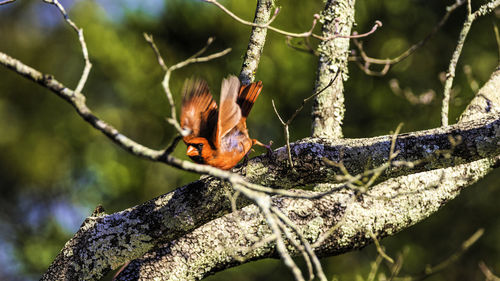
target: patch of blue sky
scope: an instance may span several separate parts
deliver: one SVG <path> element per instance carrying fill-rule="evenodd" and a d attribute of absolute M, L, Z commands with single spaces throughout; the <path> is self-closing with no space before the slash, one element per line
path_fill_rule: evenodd
<path fill-rule="evenodd" d="M 57 222 L 65 232 L 72 234 L 76 232 L 86 217 L 90 214 L 90 210 L 87 208 L 73 204 L 67 201 L 60 200 L 51 204 L 51 215 L 55 218 Z"/>
<path fill-rule="evenodd" d="M 135 12 L 139 12 L 144 14 L 150 17 L 155 18 L 159 17 L 165 9 L 165 1 L 153 0 L 144 0 L 140 1 L 134 0 L 124 0 L 120 1 L 110 0 L 102 0 L 97 2 L 106 12 L 111 20 L 115 21 L 119 21 L 123 20 L 127 13 Z"/>

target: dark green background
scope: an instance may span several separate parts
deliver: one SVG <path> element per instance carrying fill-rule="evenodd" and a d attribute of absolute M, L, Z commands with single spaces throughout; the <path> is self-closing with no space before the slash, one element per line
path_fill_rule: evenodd
<path fill-rule="evenodd" d="M 47 90 L 2 67 L 0 76 L 0 280 L 37 280 L 84 219 L 97 204 L 102 204 L 108 212 L 114 212 L 143 202 L 196 179 L 197 175 L 180 171 L 164 165 L 139 159 L 122 150 L 83 121 L 68 104 Z M 161 86 L 162 72 L 151 49 L 142 36 L 143 32 L 152 33 L 168 65 L 187 58 L 203 46 L 209 36 L 217 37 L 208 54 L 230 47 L 234 50 L 227 56 L 207 63 L 192 65 L 173 74 L 171 86 L 177 101 L 183 80 L 192 75 L 204 76 L 217 94 L 222 77 L 239 72 L 251 28 L 237 23 L 214 6 L 200 1 L 164 1 L 62 1 L 74 21 L 84 29 L 93 67 L 84 91 L 91 109 L 126 135 L 143 144 L 158 149 L 165 147 L 175 131 L 164 119 L 171 113 Z M 438 75 L 447 69 L 465 14 L 465 6 L 452 15 L 441 31 L 426 45 L 409 58 L 396 66 L 384 77 L 370 77 L 361 72 L 354 63 L 349 65 L 350 80 L 345 84 L 346 111 L 344 130 L 346 137 L 369 137 L 388 133 L 403 121 L 403 132 L 432 128 L 440 125 L 440 102 L 443 86 Z M 419 273 L 428 264 L 436 264 L 448 256 L 478 228 L 485 227 L 485 235 L 460 261 L 428 280 L 484 280 L 477 264 L 483 259 L 496 273 L 500 273 L 500 209 L 497 202 L 500 198 L 500 172 L 495 170 L 487 177 L 465 191 L 432 217 L 382 242 L 394 258 L 398 252 L 406 252 L 403 274 Z M 0 50 L 45 73 L 50 73 L 69 87 L 74 88 L 84 66 L 76 33 L 67 26 L 55 8 L 40 1 L 19 1 L 0 7 Z M 289 116 L 313 88 L 317 57 L 288 48 L 283 36 L 270 32 L 256 77 L 263 81 L 264 89 L 247 122 L 251 135 L 265 142 L 272 139 L 277 147 L 283 145 L 282 129 L 270 105 L 273 98 L 282 116 Z M 452 1 L 423 1 L 392 0 L 388 1 L 357 1 L 355 31 L 364 32 L 371 28 L 375 20 L 381 20 L 385 26 L 364 41 L 369 55 L 382 58 L 395 56 L 425 36 L 436 24 Z M 454 122 L 474 94 L 463 70 L 466 65 L 471 66 L 473 82 L 482 85 L 498 64 L 498 51 L 492 26 L 499 23 L 499 16 L 489 15 L 473 25 L 458 65 L 450 121 Z M 368 275 L 370 263 L 376 256 L 376 249 L 372 245 L 360 251 L 322 260 L 328 278 L 336 276 L 341 280 L 360 280 Z M 281 12 L 273 25 L 290 31 L 301 32 L 309 29 L 313 14 L 323 9 L 323 0 L 307 1 L 280 0 Z M 292 276 L 278 260 L 264 260 L 228 270 L 214 276 L 209 280 L 292 280 Z M 397 78 L 402 88 L 410 88 L 416 95 L 431 89 L 438 94 L 429 105 L 414 105 L 391 91 L 388 80 Z M 291 141 L 310 135 L 309 104 L 291 126 Z M 256 1 L 220 1 L 248 21 L 253 18 Z M 185 145 L 178 145 L 175 155 L 183 157 Z M 474 7 L 485 1 L 473 1 Z"/>

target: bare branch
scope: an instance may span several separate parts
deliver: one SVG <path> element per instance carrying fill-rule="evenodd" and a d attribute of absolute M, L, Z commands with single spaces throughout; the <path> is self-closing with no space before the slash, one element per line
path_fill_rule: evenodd
<path fill-rule="evenodd" d="M 417 95 L 413 93 L 414 92 L 410 89 L 406 88 L 404 90 L 400 88 L 399 82 L 398 80 L 394 78 L 389 80 L 389 85 L 392 91 L 395 95 L 400 96 L 404 98 L 414 105 L 418 104 L 422 104 L 426 105 L 432 102 L 435 98 L 436 94 L 434 90 L 430 89 L 422 93 Z M 476 89 L 474 92 L 478 91 Z"/>
<path fill-rule="evenodd" d="M 362 233 L 367 230 L 366 226 L 379 226 L 382 220 L 392 227 L 399 225 L 402 221 L 397 219 L 398 224 L 392 224 L 388 217 L 400 214 L 409 214 L 413 216 L 405 221 L 411 224 L 418 222 L 415 211 L 425 212 L 424 217 L 433 212 L 429 206 L 440 206 L 455 196 L 461 187 L 467 186 L 481 178 L 477 173 L 484 175 L 498 162 L 485 159 L 476 162 L 433 171 L 392 179 L 375 186 L 360 200 L 356 200 L 351 191 L 344 189 L 309 202 L 313 204 L 300 204 L 292 198 L 275 198 L 274 203 L 306 233 L 307 237 L 318 237 L 313 246 L 319 247 L 321 255 L 330 255 L 347 251 L 342 245 L 354 245 L 362 247 L 360 237 L 354 237 L 356 243 L 352 244 L 346 241 L 346 234 Z M 214 257 L 210 259 L 204 249 L 204 238 L 212 244 L 221 245 L 231 249 L 242 248 L 251 249 L 243 259 L 236 259 L 239 263 L 272 254 L 272 248 L 267 242 L 272 240 L 266 239 L 265 243 L 253 244 L 255 239 L 259 239 L 257 233 L 269 233 L 262 230 L 262 217 L 255 216 L 256 208 L 249 205 L 242 210 L 213 221 L 187 235 L 163 246 L 139 260 L 132 262 L 122 280 L 127 280 L 126 276 L 136 276 L 140 272 L 146 276 L 161 276 L 164 280 L 187 279 L 199 279 L 208 274 L 234 264 L 233 255 L 228 255 L 215 249 L 209 253 Z M 188 258 L 182 264 L 203 264 L 204 271 L 193 271 L 174 262 L 178 254 Z M 407 204 L 411 196 L 411 202 L 426 200 L 416 205 L 427 206 L 423 209 L 415 209 L 412 203 L 407 213 L 400 204 Z M 383 211 L 383 213 L 346 216 L 341 214 L 362 211 Z M 392 274 L 391 278 L 397 275 L 402 263 L 401 255 L 391 270 Z M 253 243 L 247 247 L 243 246 L 249 241 L 246 235 L 240 236 L 245 232 L 258 237 L 249 240 Z M 375 233 L 394 233 L 394 230 L 368 229 Z M 310 232 L 318 227 L 317 222 L 324 222 L 321 233 Z M 279 149 L 277 159 L 286 159 L 283 149 Z M 497 93 L 494 88 L 485 85 L 484 92 Z M 235 219 L 239 221 L 241 229 L 233 229 Z M 348 158 L 348 151 L 341 149 L 344 161 Z M 359 231 L 351 229 L 354 224 L 364 228 Z M 498 75 L 493 74 L 489 82 L 500 79 Z M 397 143 L 392 150 L 389 146 L 386 152 L 399 150 Z M 330 198 L 338 198 L 338 201 L 322 202 Z M 159 266 L 165 269 L 163 273 L 156 270 Z M 315 148 L 322 154 L 325 153 L 325 149 Z M 207 238 L 205 233 L 213 233 L 213 237 Z M 285 178 L 280 178 L 280 183 L 288 182 Z M 356 141 L 345 145 L 348 147 L 360 141 Z M 266 177 L 273 177 L 266 169 Z M 375 205 L 371 202 L 380 202 L 383 206 Z M 338 206 L 337 212 L 332 210 L 332 206 Z M 310 228 L 312 221 L 316 221 L 314 228 Z M 400 194 L 391 200 L 385 198 Z M 326 220 L 326 214 L 335 216 Z M 439 196 L 448 194 L 447 200 Z M 276 186 L 276 183 L 269 182 L 265 184 Z M 370 159 L 360 154 L 360 159 Z M 324 209 L 328 213 L 317 214 Z M 407 135 L 398 136 L 399 141 Z M 407 142 L 406 147 L 415 147 Z M 372 219 L 377 219 L 377 224 L 372 223 Z M 331 248 L 333 244 L 341 248 Z M 378 149 L 367 148 L 372 152 Z M 428 201 L 436 199 L 435 204 Z M 230 238 L 223 238 L 226 233 Z M 175 250 L 182 249 L 182 254 Z M 176 268 L 175 272 L 167 269 Z M 423 141 L 433 147 L 432 143 Z M 399 155 L 405 152 L 402 148 Z M 384 143 L 392 143 L 386 139 Z M 485 155 L 495 155 L 487 152 Z M 319 221 L 312 218 L 321 218 Z M 330 251 L 326 254 L 323 250 Z M 365 206 L 371 206 L 368 210 Z M 290 216 L 290 210 L 294 215 Z"/>
<path fill-rule="evenodd" d="M 163 59 L 159 50 L 154 42 L 153 36 L 151 34 L 143 33 L 143 35 L 145 39 L 151 46 L 157 58 L 158 62 L 158 63 L 162 69 L 166 72 L 168 69 Z"/>
<path fill-rule="evenodd" d="M 288 217 L 279 209 L 275 207 L 271 207 L 271 209 L 277 216 L 286 226 L 291 228 L 296 234 L 299 238 L 305 250 L 303 250 L 312 262 L 320 280 L 323 281 L 328 281 L 323 271 L 321 264 L 312 247 L 305 237 L 301 229 Z"/>
<path fill-rule="evenodd" d="M 153 47 L 153 49 L 157 55 L 160 66 L 166 68 L 164 78 L 162 82 L 162 86 L 170 105 L 171 109 L 171 117 L 167 119 L 170 124 L 174 126 L 181 136 L 185 136 L 190 133 L 182 129 L 180 125 L 177 118 L 176 109 L 169 83 L 172 72 L 193 63 L 206 62 L 223 56 L 230 52 L 232 48 L 228 48 L 222 51 L 203 57 L 198 57 L 205 52 L 209 45 L 213 42 L 213 38 L 209 37 L 205 46 L 199 51 L 189 58 L 170 67 L 166 67 L 165 63 L 160 54 L 157 47 L 155 45 L 152 36 L 146 37 L 146 39 Z"/>
<path fill-rule="evenodd" d="M 494 25 L 494 29 L 495 37 L 497 45 L 498 55 L 498 61 L 500 65 L 500 34 L 498 28 L 498 27 L 495 23 Z"/>
<path fill-rule="evenodd" d="M 243 85 L 247 85 L 253 82 L 255 78 L 255 75 L 266 40 L 267 30 L 267 26 L 253 26 L 250 36 L 249 41 L 239 76 L 240 81 Z M 255 14 L 254 23 L 258 25 L 271 22 L 271 12 L 273 4 L 273 0 L 258 0 Z"/>
<path fill-rule="evenodd" d="M 341 71 L 340 78 L 330 87 L 322 93 L 316 96 L 312 111 L 312 136 L 317 137 L 325 137 L 334 139 L 338 139 L 342 137 L 342 128 L 341 126 L 345 109 L 344 104 L 343 83 L 343 79 L 347 78 L 347 68 L 349 45 L 349 38 L 339 38 L 335 40 L 325 41 L 321 41 L 317 49 L 319 53 L 319 58 L 317 76 L 315 83 L 315 92 L 325 87 Z M 351 34 L 351 30 L 354 20 L 354 1 L 341 2 L 333 0 L 327 0 L 323 11 L 324 21 L 322 28 L 322 37 L 328 37 L 336 34 L 347 36 Z"/>
<path fill-rule="evenodd" d="M 500 277 L 497 276 L 493 274 L 493 273 L 486 265 L 483 261 L 480 261 L 479 263 L 479 267 L 485 276 L 486 277 L 486 281 L 500 281 Z"/>
<path fill-rule="evenodd" d="M 92 66 L 91 62 L 90 62 L 87 48 L 86 43 L 84 38 L 83 29 L 79 28 L 69 17 L 64 8 L 59 2 L 58 0 L 42 0 L 45 2 L 56 6 L 60 12 L 63 16 L 66 22 L 74 29 L 78 36 L 82 51 L 85 64 L 82 74 L 75 90 L 75 93 L 81 93 L 88 78 L 89 73 Z"/>
<path fill-rule="evenodd" d="M 337 72 L 337 73 L 333 79 L 322 89 L 307 98 L 303 100 L 301 104 L 287 121 L 288 122 L 284 122 L 277 110 L 273 99 L 272 101 L 272 105 L 275 112 L 275 113 L 282 124 L 284 129 L 284 134 L 286 142 L 286 146 L 288 155 L 289 164 L 292 169 L 294 169 L 293 161 L 292 159 L 290 146 L 289 133 L 289 126 L 293 121 L 298 114 L 304 107 L 307 102 L 311 99 L 315 97 L 320 94 L 333 84 L 337 78 L 340 72 Z"/>
<path fill-rule="evenodd" d="M 375 233 L 381 233 L 380 237 L 391 235 L 425 218 L 459 193 L 460 189 L 478 180 L 478 170 L 471 169 L 469 163 L 438 171 L 427 172 L 403 177 L 374 186 L 370 191 L 371 197 L 362 196 L 359 200 L 350 200 L 354 195 L 349 191 L 335 193 L 315 200 L 274 197 L 271 204 L 279 209 L 298 226 L 306 237 L 314 242 L 334 226 L 345 220 L 331 235 L 315 248 L 316 255 L 327 256 L 335 255 L 363 247 L 373 240 L 364 232 L 369 230 Z M 263 244 L 258 248 L 252 247 L 253 243 L 244 234 L 253 235 L 257 240 L 259 236 L 266 237 L 271 231 L 268 227 L 264 227 L 266 220 L 257 207 L 250 205 L 235 213 L 228 214 L 204 225 L 176 240 L 162 244 L 142 258 L 131 263 L 118 280 L 127 280 L 131 276 L 146 276 L 163 280 L 199 280 L 210 274 L 235 265 L 236 260 L 225 249 L 234 249 L 247 246 L 252 248 L 252 252 L 247 253 L 245 260 L 239 260 L 237 264 L 263 257 L 279 257 L 273 244 Z M 400 192 L 413 194 L 393 200 L 377 199 L 384 195 Z M 425 208 L 414 208 L 416 202 L 425 204 Z M 290 249 L 292 256 L 300 255 L 300 251 Z M 217 246 L 206 252 L 207 244 Z M 234 224 L 234 220 L 240 220 L 240 224 Z M 488 172 L 484 170 L 480 174 L 484 175 Z M 426 186 L 422 186 L 424 176 Z"/>
<path fill-rule="evenodd" d="M 322 36 L 312 33 L 315 27 L 320 16 L 316 14 L 313 17 L 313 19 L 311 27 L 308 31 L 300 33 L 294 33 L 285 31 L 274 27 L 269 25 L 274 21 L 280 10 L 276 7 L 273 17 L 268 22 L 264 23 L 254 23 L 244 20 L 237 16 L 224 6 L 216 0 L 202 0 L 205 2 L 210 3 L 215 5 L 219 8 L 224 12 L 237 21 L 243 24 L 255 27 L 266 28 L 275 32 L 279 34 L 287 36 L 287 37 L 302 38 L 312 37 L 323 41 L 327 41 L 332 40 L 336 38 L 359 38 L 368 36 L 376 31 L 378 27 L 382 26 L 381 22 L 377 20 L 371 30 L 362 34 L 342 35 L 338 33 L 333 34 L 328 36 Z"/>
<path fill-rule="evenodd" d="M 470 4 L 470 0 L 468 0 L 468 15 L 460 33 L 458 42 L 454 52 L 453 53 L 446 75 L 446 79 L 444 89 L 444 95 L 442 104 L 441 117 L 441 122 L 443 126 L 448 125 L 448 114 L 449 110 L 450 94 L 454 79 L 456 66 L 469 31 L 473 23 L 478 17 L 483 16 L 491 12 L 496 7 L 500 6 L 500 0 L 492 0 L 485 4 L 484 4 L 477 10 L 473 14 L 471 11 Z"/>
<path fill-rule="evenodd" d="M 17 1 L 15 0 L 3 0 L 5 1 L 0 1 L 0 5 L 3 5 L 11 3 Z"/>
<path fill-rule="evenodd" d="M 371 238 L 372 238 L 380 257 L 381 257 L 391 264 L 394 264 L 394 260 L 388 255 L 385 252 L 385 251 L 380 244 L 375 234 L 370 231 L 366 232 L 369 234 Z"/>
<path fill-rule="evenodd" d="M 394 278 L 397 280 L 405 280 L 418 281 L 426 279 L 430 276 L 442 271 L 449 266 L 457 261 L 470 247 L 477 242 L 480 237 L 484 234 L 484 229 L 478 229 L 473 235 L 463 242 L 460 248 L 446 259 L 437 265 L 426 267 L 426 269 L 422 271 L 422 273 L 416 276 L 408 276 Z"/>
<path fill-rule="evenodd" d="M 402 61 L 414 53 L 418 49 L 421 47 L 435 35 L 447 21 L 450 15 L 459 7 L 465 3 L 465 0 L 456 0 L 456 2 L 446 8 L 446 13 L 439 22 L 425 38 L 424 38 L 396 57 L 391 59 L 378 59 L 369 57 L 364 50 L 362 42 L 355 39 L 353 41 L 358 51 L 359 51 L 360 57 L 354 56 L 349 59 L 355 61 L 362 71 L 369 75 L 378 76 L 382 76 L 386 74 L 392 65 L 394 65 Z M 371 64 L 375 64 L 384 65 L 384 68 L 380 71 L 373 71 L 369 68 Z"/>

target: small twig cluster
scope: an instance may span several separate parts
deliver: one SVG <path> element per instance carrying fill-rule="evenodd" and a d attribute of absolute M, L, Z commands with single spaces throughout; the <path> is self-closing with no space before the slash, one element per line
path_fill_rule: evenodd
<path fill-rule="evenodd" d="M 223 56 L 227 54 L 231 51 L 231 47 L 224 50 L 204 57 L 200 57 L 208 48 L 214 40 L 214 37 L 209 37 L 205 46 L 189 58 L 170 67 L 167 67 L 158 49 L 153 40 L 153 36 L 148 34 L 144 33 L 145 40 L 150 44 L 157 57 L 158 62 L 160 66 L 165 72 L 164 78 L 162 82 L 162 86 L 167 98 L 171 108 L 171 117 L 166 120 L 177 129 L 180 135 L 185 136 L 190 133 L 182 129 L 177 119 L 176 109 L 175 104 L 171 90 L 169 85 L 170 79 L 172 72 L 188 65 L 194 63 L 206 62 Z"/>
<path fill-rule="evenodd" d="M 389 71 L 390 67 L 402 61 L 412 55 L 415 51 L 421 47 L 435 35 L 444 25 L 447 21 L 450 15 L 460 6 L 465 3 L 465 0 L 458 0 L 453 4 L 446 8 L 446 13 L 439 22 L 425 38 L 416 43 L 396 57 L 392 58 L 383 59 L 373 58 L 367 55 L 363 47 L 363 42 L 356 39 L 353 40 L 355 46 L 357 50 L 349 59 L 355 62 L 359 67 L 364 72 L 369 75 L 376 76 L 381 76 L 385 75 Z M 371 65 L 383 65 L 382 70 L 377 71 L 371 69 Z M 359 57 L 357 54 L 359 51 Z"/>
<path fill-rule="evenodd" d="M 400 273 L 404 262 L 404 258 L 408 253 L 404 251 L 398 254 L 395 260 L 387 254 L 384 248 L 373 233 L 370 233 L 378 253 L 377 258 L 372 262 L 370 271 L 367 277 L 362 280 L 368 281 L 390 281 L 394 280 L 407 281 L 412 281 L 423 280 L 444 270 L 459 260 L 460 257 L 473 245 L 479 240 L 484 233 L 484 229 L 479 229 L 461 244 L 462 245 L 449 256 L 440 263 L 433 265 L 428 265 L 418 274 L 401 276 Z M 379 273 L 381 266 L 383 260 L 386 260 L 386 265 L 390 275 L 386 276 L 383 272 Z"/>
<path fill-rule="evenodd" d="M 283 126 L 285 139 L 286 141 L 286 147 L 288 156 L 289 164 L 292 169 L 294 169 L 294 166 L 291 154 L 289 135 L 289 127 L 290 125 L 298 114 L 304 107 L 304 106 L 308 101 L 317 96 L 323 92 L 334 83 L 340 72 L 337 72 L 334 78 L 322 89 L 310 96 L 304 99 L 301 104 L 287 121 L 285 122 L 279 114 L 277 109 L 276 108 L 274 100 L 272 100 L 272 105 L 276 115 Z"/>
<path fill-rule="evenodd" d="M 296 33 L 290 32 L 274 27 L 270 25 L 275 19 L 279 13 L 281 9 L 276 8 L 272 17 L 267 23 L 263 24 L 258 24 L 245 20 L 241 18 L 236 15 L 223 5 L 216 0 L 202 0 L 205 2 L 213 4 L 219 8 L 224 12 L 237 21 L 243 24 L 250 26 L 257 27 L 266 28 L 279 34 L 286 36 L 289 43 L 291 38 L 304 38 L 307 40 L 311 37 L 323 41 L 327 41 L 332 40 L 338 38 L 360 38 L 368 36 L 376 31 L 379 27 L 383 26 L 381 22 L 377 20 L 371 30 L 362 34 L 342 35 L 341 30 L 339 27 L 332 35 L 326 37 L 314 33 L 314 30 L 321 15 L 315 14 L 313 15 L 313 19 L 310 30 L 300 33 Z"/>

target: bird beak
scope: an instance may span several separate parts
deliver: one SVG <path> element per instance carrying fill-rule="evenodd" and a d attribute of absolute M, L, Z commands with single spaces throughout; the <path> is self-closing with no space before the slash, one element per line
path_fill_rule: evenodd
<path fill-rule="evenodd" d="M 197 149 L 193 146 L 188 146 L 186 154 L 188 155 L 186 156 L 192 157 L 199 156 L 199 153 Z"/>

